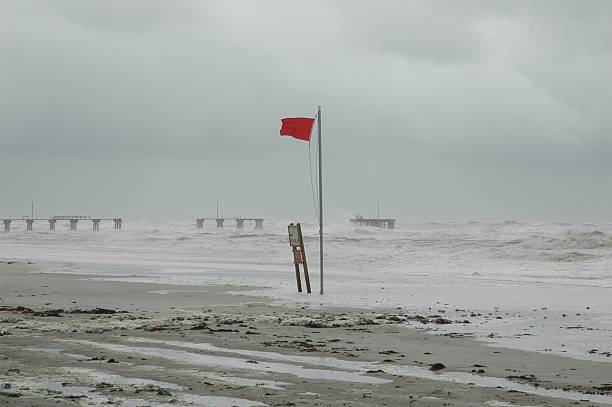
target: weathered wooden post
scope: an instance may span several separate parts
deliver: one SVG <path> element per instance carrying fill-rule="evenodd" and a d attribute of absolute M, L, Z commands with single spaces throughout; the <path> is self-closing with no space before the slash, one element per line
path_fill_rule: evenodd
<path fill-rule="evenodd" d="M 298 292 L 302 292 L 301 278 L 300 275 L 299 264 L 303 264 L 307 293 L 311 293 L 311 288 L 309 278 L 308 269 L 301 227 L 300 223 L 295 224 L 291 223 L 288 227 L 289 239 L 293 254 Z"/>
<path fill-rule="evenodd" d="M 302 262 L 301 252 L 300 251 L 297 247 L 293 247 L 292 249 L 294 258 L 294 262 L 296 277 L 298 292 L 302 292 L 301 275 L 300 277 L 299 263 Z"/>

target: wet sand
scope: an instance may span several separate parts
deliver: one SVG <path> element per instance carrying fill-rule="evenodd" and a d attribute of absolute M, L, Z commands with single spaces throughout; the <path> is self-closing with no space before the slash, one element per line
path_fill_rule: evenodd
<path fill-rule="evenodd" d="M 272 306 L 253 296 L 229 294 L 246 288 L 230 286 L 183 286 L 95 280 L 83 275 L 47 274 L 37 265 L 1 263 L 0 274 L 0 405 L 31 406 L 64 405 L 195 406 L 290 406 L 294 405 L 343 406 L 577 406 L 612 405 L 612 363 L 572 359 L 548 354 L 492 347 L 446 328 L 444 335 L 427 333 L 430 326 L 460 324 L 441 315 L 419 315 L 408 310 L 313 309 Z M 423 326 L 419 329 L 405 325 L 416 321 Z"/>

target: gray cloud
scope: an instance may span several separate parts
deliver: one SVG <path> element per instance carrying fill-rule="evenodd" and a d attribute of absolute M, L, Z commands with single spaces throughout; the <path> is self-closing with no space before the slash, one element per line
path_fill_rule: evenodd
<path fill-rule="evenodd" d="M 601 186 L 612 167 L 608 108 L 612 102 L 612 5 L 605 1 L 504 1 L 295 1 L 68 1 L 41 2 L 17 0 L 0 4 L 0 166 L 2 182 L 13 186 L 13 192 L 0 206 L 3 212 L 13 213 L 33 197 L 57 208 L 76 202 L 95 211 L 111 206 L 132 216 L 192 216 L 217 199 L 224 199 L 228 211 L 244 212 L 247 205 L 267 216 L 310 215 L 307 145 L 277 137 L 280 117 L 313 114 L 318 104 L 323 104 L 329 213 L 340 219 L 355 211 L 364 211 L 379 197 L 396 216 L 414 221 L 481 218 L 574 219 L 606 218 L 603 206 L 583 204 L 585 194 L 600 202 L 612 198 Z M 47 183 L 63 178 L 79 187 L 51 199 Z M 299 201 L 291 208 L 286 204 L 286 194 L 298 177 Z M 119 187 L 125 200 L 109 197 Z M 359 181 L 375 186 L 365 191 Z M 141 214 L 145 201 L 150 207 Z M 168 190 L 160 194 L 160 183 Z"/>

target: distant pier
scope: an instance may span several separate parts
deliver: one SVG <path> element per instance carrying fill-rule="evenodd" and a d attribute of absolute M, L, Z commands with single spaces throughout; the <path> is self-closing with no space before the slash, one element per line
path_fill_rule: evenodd
<path fill-rule="evenodd" d="M 357 225 L 362 226 L 368 226 L 382 228 L 390 229 L 394 229 L 396 220 L 391 218 L 366 218 L 359 216 L 354 217 L 356 218 L 350 219 L 351 223 L 359 224 Z"/>
<path fill-rule="evenodd" d="M 92 231 L 96 232 L 99 231 L 99 226 L 101 221 L 113 221 L 115 230 L 120 230 L 122 225 L 122 218 L 94 218 L 90 216 L 74 215 L 70 215 L 66 216 L 55 216 L 48 218 L 32 218 L 28 217 L 22 218 L 3 218 L 4 230 L 6 232 L 10 232 L 12 222 L 25 222 L 27 231 L 33 231 L 35 221 L 48 221 L 50 231 L 56 230 L 56 221 L 69 221 L 70 226 L 70 230 L 76 231 L 79 221 L 91 221 L 92 225 Z"/>
<path fill-rule="evenodd" d="M 251 221 L 255 223 L 255 229 L 259 230 L 263 229 L 264 218 L 252 218 L 236 217 L 234 218 L 196 218 L 196 229 L 203 229 L 204 225 L 204 221 L 209 220 L 214 220 L 217 228 L 223 228 L 224 224 L 226 220 L 230 221 L 235 220 L 237 229 L 243 229 L 245 221 Z"/>

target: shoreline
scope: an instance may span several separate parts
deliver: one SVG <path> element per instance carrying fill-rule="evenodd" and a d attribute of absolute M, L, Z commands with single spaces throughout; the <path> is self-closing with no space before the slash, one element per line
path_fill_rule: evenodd
<path fill-rule="evenodd" d="M 612 328 L 608 304 L 610 288 L 574 287 L 566 291 L 542 288 L 532 284 L 525 290 L 515 284 L 501 288 L 469 286 L 467 281 L 456 280 L 452 289 L 438 288 L 435 281 L 425 284 L 417 282 L 412 286 L 383 284 L 379 291 L 397 297 L 399 292 L 407 293 L 402 304 L 382 303 L 374 299 L 370 301 L 346 302 L 342 294 L 353 289 L 344 284 L 337 286 L 334 279 L 328 281 L 328 287 L 340 295 L 340 300 L 334 294 L 323 297 L 296 293 L 291 275 L 273 275 L 270 280 L 252 281 L 233 278 L 232 259 L 217 259 L 212 262 L 218 267 L 230 267 L 227 276 L 222 268 L 209 271 L 209 262 L 204 262 L 199 270 L 189 261 L 186 273 L 178 264 L 168 272 L 164 268 L 128 265 L 120 263 L 89 263 L 48 261 L 35 264 L 17 263 L 27 265 L 27 269 L 48 276 L 51 281 L 65 277 L 71 280 L 90 279 L 108 287 L 120 287 L 124 284 L 138 284 L 161 296 L 151 296 L 142 305 L 165 303 L 167 299 L 163 293 L 177 289 L 182 290 L 187 297 L 193 297 L 193 304 L 215 298 L 215 294 L 198 300 L 198 293 L 212 292 L 221 295 L 217 300 L 231 303 L 224 294 L 237 295 L 245 301 L 261 301 L 283 307 L 302 307 L 335 311 L 352 310 L 376 310 L 381 311 L 403 309 L 419 314 L 438 314 L 454 324 L 424 324 L 418 320 L 408 320 L 405 324 L 434 334 L 457 334 L 487 342 L 491 346 L 554 354 L 579 360 L 588 360 L 612 363 Z M 521 298 L 526 297 L 520 305 L 516 301 L 518 289 L 521 293 Z M 490 300 L 494 298 L 505 298 L 501 304 Z M 363 298 L 368 299 L 371 290 L 363 293 Z M 274 281 L 270 286 L 266 281 Z M 100 300 L 106 300 L 109 294 Z"/>
<path fill-rule="evenodd" d="M 11 281 L 12 286 L 0 285 L 0 330 L 7 333 L 0 337 L 0 381 L 13 383 L 9 392 L 20 393 L 19 398 L 0 394 L 0 405 L 28 405 L 49 396 L 53 381 L 49 377 L 59 377 L 75 393 L 74 387 L 90 389 L 72 396 L 61 390 L 55 397 L 63 403 L 73 397 L 82 404 L 141 399 L 153 405 L 175 399 L 174 405 L 198 405 L 198 397 L 217 396 L 242 399 L 235 405 L 286 405 L 290 403 L 337 405 L 348 402 L 354 405 L 443 405 L 503 405 L 508 402 L 523 405 L 612 405 L 612 388 L 608 388 L 612 370 L 611 363 L 571 359 L 554 355 L 498 347 L 461 335 L 427 333 L 404 325 L 414 314 L 401 310 L 316 309 L 306 306 L 296 308 L 265 304 L 261 297 L 231 294 L 226 292 L 246 290 L 250 287 L 189 286 L 91 281 L 82 276 L 40 273 L 31 264 L 0 264 L 0 282 Z M 33 312 L 18 310 L 17 305 L 35 310 L 63 309 L 57 316 L 35 316 Z M 441 363 L 446 367 L 437 372 L 429 370 L 434 363 Z M 31 384 L 39 382 L 52 384 L 37 390 Z M 108 309 L 109 314 L 92 313 L 95 308 Z M 228 400 L 216 399 L 212 405 L 222 405 Z M 424 315 L 434 323 L 438 315 Z M 157 386 L 154 391 L 145 390 L 146 385 Z"/>

